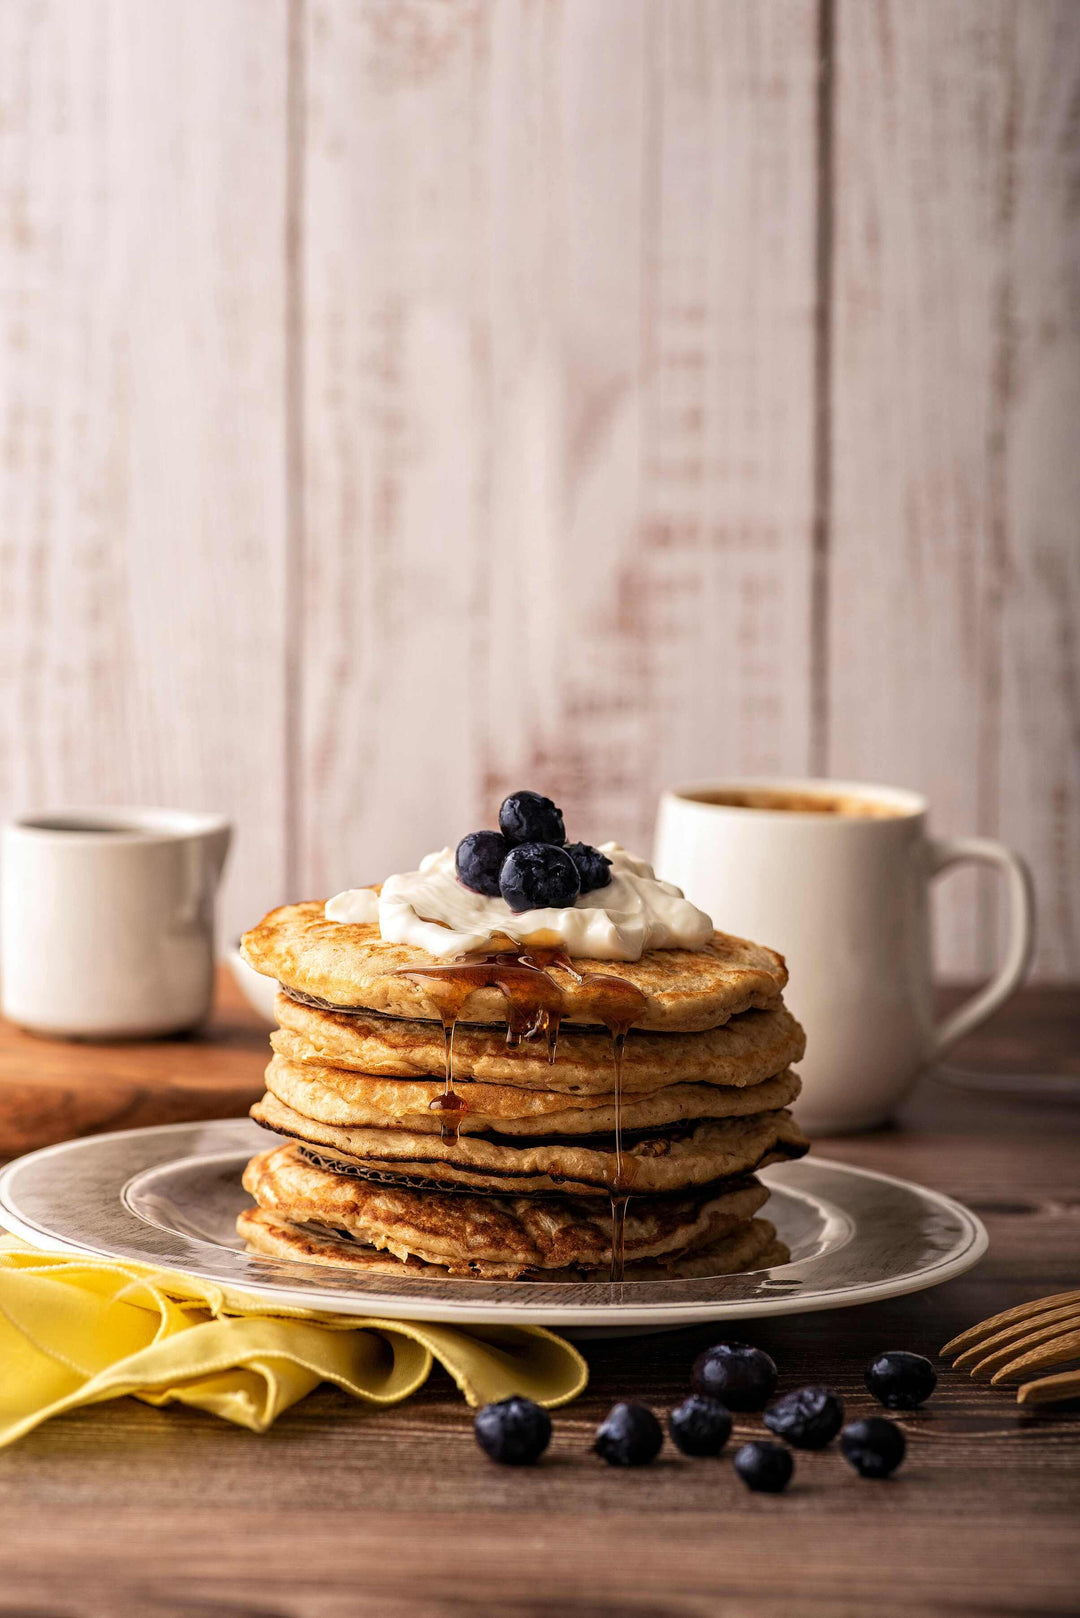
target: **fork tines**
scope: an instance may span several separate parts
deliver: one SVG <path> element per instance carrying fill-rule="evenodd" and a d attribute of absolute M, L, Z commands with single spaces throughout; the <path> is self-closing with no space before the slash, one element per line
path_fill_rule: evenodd
<path fill-rule="evenodd" d="M 995 1315 L 951 1339 L 941 1350 L 942 1358 L 952 1358 L 956 1369 L 964 1369 L 977 1379 L 988 1379 L 992 1385 L 1020 1381 L 1017 1398 L 1021 1404 L 1040 1404 L 1075 1397 L 1080 1393 L 1080 1368 L 1026 1382 L 1022 1379 L 1034 1372 L 1080 1360 L 1080 1291 L 1072 1291 L 1029 1302 Z"/>

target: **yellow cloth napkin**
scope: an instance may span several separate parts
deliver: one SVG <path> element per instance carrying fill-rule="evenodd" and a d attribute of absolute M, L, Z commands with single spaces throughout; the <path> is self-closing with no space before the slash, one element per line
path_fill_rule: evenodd
<path fill-rule="evenodd" d="M 71 1408 L 131 1394 L 157 1406 L 180 1401 L 259 1432 L 323 1381 L 332 1381 L 366 1404 L 383 1407 L 406 1399 L 424 1383 L 436 1358 L 449 1372 L 473 1407 L 518 1393 L 553 1408 L 574 1399 L 587 1385 L 587 1365 L 574 1348 L 553 1333 L 533 1327 L 471 1327 L 466 1330 L 437 1324 L 335 1315 L 272 1306 L 190 1278 L 137 1264 L 40 1252 L 0 1233 L 0 1446 L 10 1443 L 50 1417 Z"/>

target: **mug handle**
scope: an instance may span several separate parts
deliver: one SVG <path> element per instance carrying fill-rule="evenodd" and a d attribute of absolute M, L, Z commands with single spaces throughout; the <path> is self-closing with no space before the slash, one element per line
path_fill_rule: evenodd
<path fill-rule="evenodd" d="M 1004 962 L 990 981 L 947 1017 L 935 1031 L 929 1060 L 934 1059 L 981 1023 L 1008 998 L 1024 979 L 1030 965 L 1034 946 L 1035 920 L 1035 897 L 1031 872 L 1022 857 L 996 840 L 978 837 L 929 839 L 929 875 L 934 876 L 957 863 L 970 862 L 984 863 L 997 867 L 1006 876 L 1010 905 L 1010 936 Z"/>

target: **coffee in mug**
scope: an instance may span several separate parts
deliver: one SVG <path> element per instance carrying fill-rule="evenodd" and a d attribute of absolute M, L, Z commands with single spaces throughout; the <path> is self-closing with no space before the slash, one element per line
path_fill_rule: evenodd
<path fill-rule="evenodd" d="M 728 807 L 792 813 L 838 815 L 866 819 L 895 817 L 903 812 L 896 804 L 847 792 L 812 792 L 771 788 L 747 788 L 703 792 L 695 795 L 695 801 Z"/>

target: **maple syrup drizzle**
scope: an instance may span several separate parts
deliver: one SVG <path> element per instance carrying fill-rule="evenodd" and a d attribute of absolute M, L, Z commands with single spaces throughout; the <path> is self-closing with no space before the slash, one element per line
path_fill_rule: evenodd
<path fill-rule="evenodd" d="M 625 1227 L 626 1213 L 630 1198 L 629 1194 L 618 1195 L 613 1192 L 610 1197 L 612 1233 L 611 1261 L 609 1279 L 613 1283 L 622 1281 L 624 1273 L 625 1253 Z"/>
<path fill-rule="evenodd" d="M 646 997 L 632 985 L 606 974 L 590 974 L 582 981 L 591 1010 L 607 1028 L 612 1040 L 614 1075 L 614 1139 L 615 1173 L 610 1198 L 612 1241 L 610 1280 L 614 1282 L 623 1280 L 625 1237 L 625 1218 L 633 1181 L 634 1161 L 624 1156 L 622 1138 L 623 1060 L 627 1035 L 633 1022 L 647 1004 Z"/>
<path fill-rule="evenodd" d="M 467 1108 L 465 1100 L 453 1089 L 453 1056 L 454 1036 L 457 1018 L 443 1015 L 442 1022 L 444 1041 L 444 1088 L 442 1094 L 429 1101 L 429 1109 L 441 1115 L 441 1139 L 453 1142 L 458 1141 L 462 1118 Z"/>
<path fill-rule="evenodd" d="M 420 984 L 435 1005 L 443 1027 L 445 1055 L 444 1091 L 428 1105 L 442 1117 L 442 1139 L 456 1142 L 467 1106 L 466 1100 L 455 1091 L 453 1083 L 453 1047 L 455 1026 L 467 1001 L 479 988 L 494 987 L 501 992 L 507 1004 L 507 1046 L 517 1047 L 523 1038 L 531 1038 L 544 1031 L 548 1037 L 550 1053 L 556 1039 L 562 1012 L 562 994 L 546 973 L 517 951 L 496 951 L 476 957 L 463 957 L 446 965 L 396 969 L 396 973 Z"/>
<path fill-rule="evenodd" d="M 567 973 L 579 988 L 577 1012 L 606 1026 L 611 1037 L 614 1069 L 614 1140 L 615 1174 L 610 1190 L 612 1240 L 610 1281 L 623 1279 L 626 1211 L 632 1187 L 633 1165 L 624 1159 L 622 1140 L 622 1074 L 625 1043 L 629 1029 L 648 1003 L 645 995 L 633 985 L 608 973 L 579 973 L 564 949 L 519 947 L 471 957 L 467 955 L 445 965 L 398 968 L 395 973 L 421 985 L 435 1005 L 443 1027 L 445 1051 L 444 1091 L 428 1104 L 442 1118 L 442 1139 L 456 1141 L 468 1103 L 453 1088 L 453 1051 L 455 1026 L 469 998 L 480 988 L 494 988 L 502 994 L 507 1006 L 506 1045 L 517 1049 L 523 1040 L 545 1037 L 550 1064 L 556 1062 L 559 1030 L 566 1009 L 563 991 L 549 974 L 551 968 Z"/>

